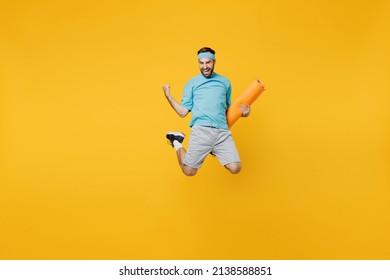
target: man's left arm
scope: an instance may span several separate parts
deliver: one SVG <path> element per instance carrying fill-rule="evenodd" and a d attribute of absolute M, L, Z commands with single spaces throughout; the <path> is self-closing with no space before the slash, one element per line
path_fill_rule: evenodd
<path fill-rule="evenodd" d="M 242 117 L 248 117 L 250 114 L 251 109 L 249 104 L 242 104 L 240 105 L 240 109 L 242 112 Z M 229 108 L 231 104 L 231 91 L 232 93 L 231 85 L 229 85 L 227 92 L 227 107 Z"/>

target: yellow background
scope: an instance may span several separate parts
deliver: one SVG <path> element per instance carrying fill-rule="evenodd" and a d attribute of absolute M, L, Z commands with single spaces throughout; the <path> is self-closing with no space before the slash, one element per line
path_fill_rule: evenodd
<path fill-rule="evenodd" d="M 201 2 L 176 0 L 156 1 L 9 1 L 0 0 L 0 259 L 390 259 L 390 2 L 386 0 L 363 1 L 309 0 L 242 1 L 222 0 Z M 232 129 L 243 163 L 242 173 L 232 176 L 212 157 L 208 157 L 195 178 L 185 177 L 179 169 L 174 151 L 166 143 L 165 132 L 178 129 L 189 135 L 188 118 L 180 119 L 165 100 L 160 86 L 170 82 L 173 96 L 180 101 L 183 86 L 190 77 L 199 73 L 195 52 L 205 45 L 217 50 L 216 72 L 231 78 L 234 99 L 256 78 L 261 78 L 268 88 L 252 107 L 251 118 L 239 120 Z"/>

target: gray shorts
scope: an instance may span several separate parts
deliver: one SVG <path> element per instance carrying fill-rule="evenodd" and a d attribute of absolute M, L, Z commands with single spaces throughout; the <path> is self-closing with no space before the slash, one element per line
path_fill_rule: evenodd
<path fill-rule="evenodd" d="M 199 126 L 196 125 L 192 127 L 189 142 L 188 149 L 183 162 L 186 166 L 199 169 L 207 156 L 211 151 L 216 156 L 222 165 L 226 165 L 235 162 L 240 162 L 239 155 L 232 137 L 232 133 L 228 130 Z"/>

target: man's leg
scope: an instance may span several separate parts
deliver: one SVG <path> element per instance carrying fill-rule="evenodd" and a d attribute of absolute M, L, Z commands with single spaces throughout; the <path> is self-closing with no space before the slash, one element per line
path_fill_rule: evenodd
<path fill-rule="evenodd" d="M 184 174 L 188 176 L 193 176 L 197 173 L 197 169 L 187 166 L 183 163 L 186 152 L 186 151 L 182 145 L 183 139 L 184 141 L 185 136 L 183 133 L 179 132 L 169 132 L 166 134 L 166 138 L 170 141 L 171 145 L 175 148 L 179 164 Z"/>
<path fill-rule="evenodd" d="M 184 174 L 188 176 L 192 176 L 196 175 L 197 171 L 197 169 L 187 166 L 182 162 L 184 162 L 184 158 L 186 153 L 186 150 L 182 147 L 176 151 L 179 163 L 180 166 Z"/>
<path fill-rule="evenodd" d="M 226 168 L 233 174 L 238 174 L 241 170 L 242 165 L 241 164 L 240 162 L 233 162 L 235 163 L 226 164 L 225 167 Z"/>
<path fill-rule="evenodd" d="M 216 142 L 218 143 L 214 148 L 213 152 L 217 157 L 223 166 L 227 169 L 233 174 L 238 174 L 241 170 L 242 167 L 239 155 L 236 146 L 232 137 L 232 132 L 224 130 L 218 130 L 218 139 Z"/>

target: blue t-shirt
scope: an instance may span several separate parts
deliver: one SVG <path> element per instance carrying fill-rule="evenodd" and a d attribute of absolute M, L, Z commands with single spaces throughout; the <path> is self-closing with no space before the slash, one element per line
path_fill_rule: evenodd
<path fill-rule="evenodd" d="M 223 129 L 228 129 L 226 117 L 226 111 L 231 103 L 231 85 L 229 80 L 221 75 L 213 73 L 211 77 L 207 78 L 200 73 L 188 81 L 184 88 L 184 92 L 181 101 L 181 105 L 192 112 L 192 118 L 190 122 L 190 128 L 194 125 L 207 126 Z"/>

